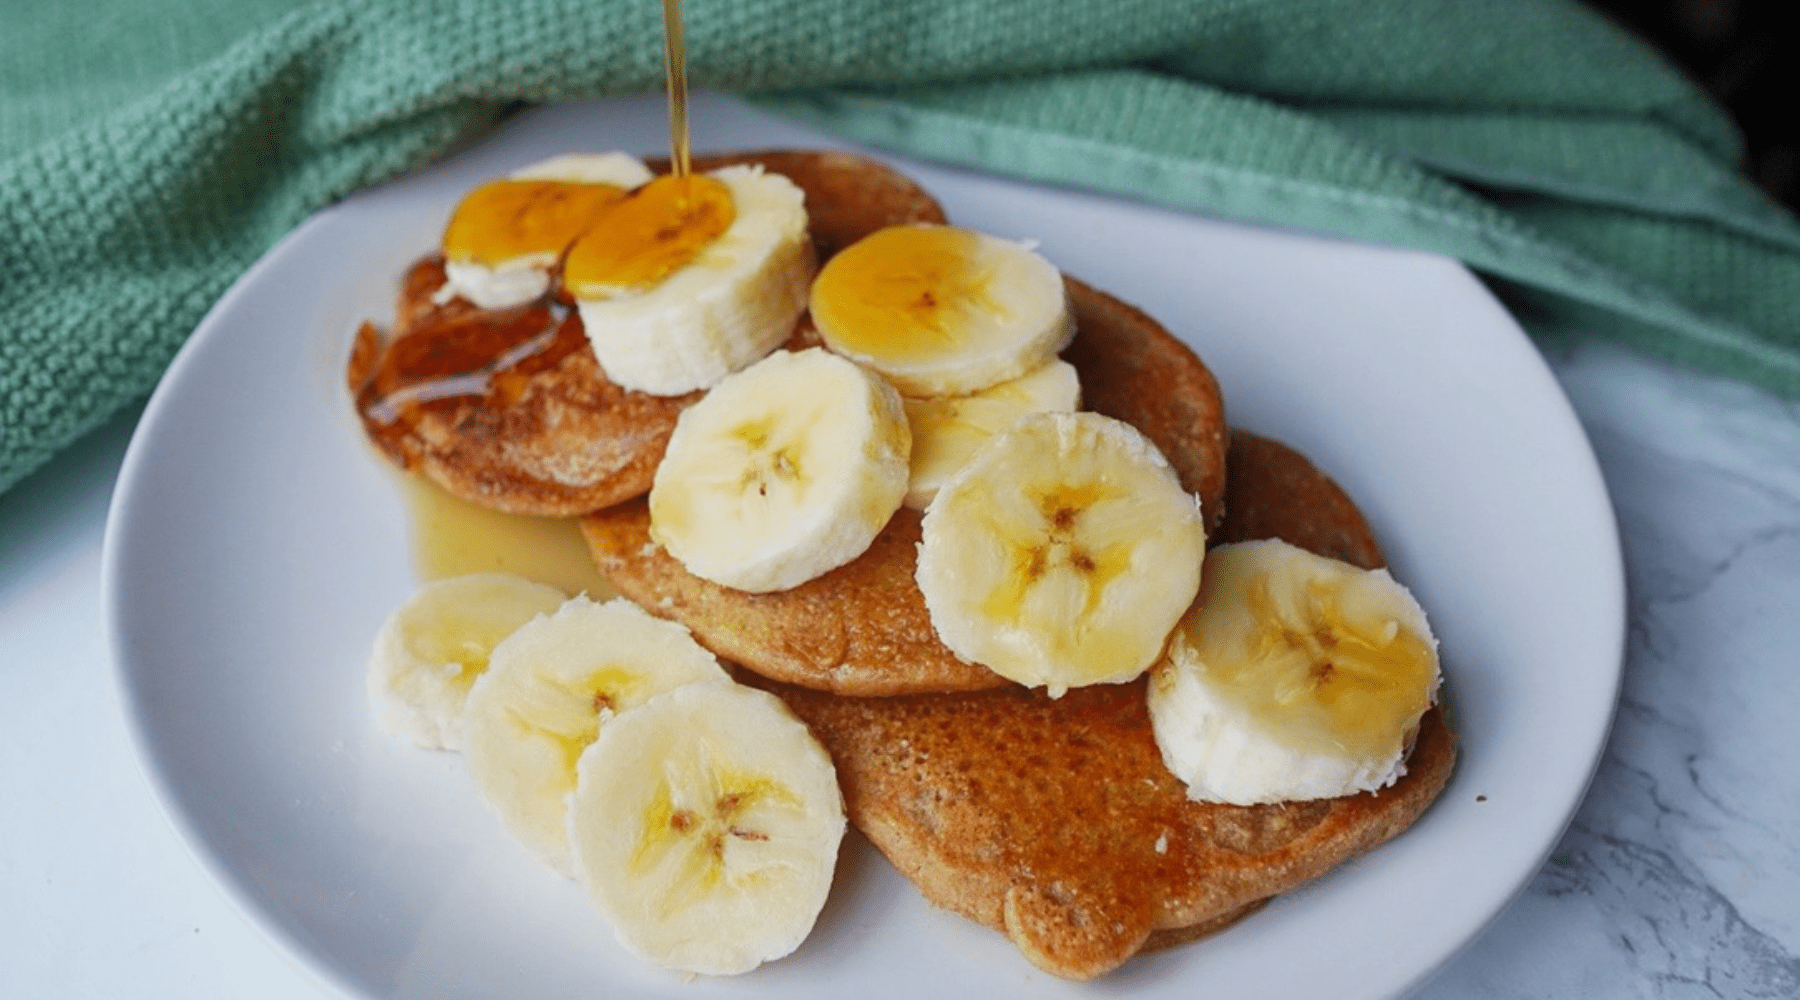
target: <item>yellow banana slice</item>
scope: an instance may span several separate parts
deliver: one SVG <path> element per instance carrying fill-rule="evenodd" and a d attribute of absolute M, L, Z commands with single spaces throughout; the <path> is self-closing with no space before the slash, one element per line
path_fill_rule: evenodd
<path fill-rule="evenodd" d="M 613 717 L 663 692 L 685 684 L 730 682 L 714 657 L 693 640 L 684 626 L 654 618 L 624 598 L 597 605 L 578 595 L 549 616 L 532 620 L 495 648 L 488 670 L 470 690 L 464 714 L 465 756 L 476 787 L 510 831 L 549 866 L 566 875 L 574 874 L 568 846 L 566 797 L 576 784 L 576 760 Z"/>
<path fill-rule="evenodd" d="M 694 575 L 739 590 L 764 592 L 788 589 L 853 559 L 864 551 L 900 504 L 907 484 L 910 431 L 895 389 L 848 360 L 817 348 L 795 353 L 780 351 L 725 379 L 681 415 L 649 492 L 650 534 Z"/>
<path fill-rule="evenodd" d="M 909 483 L 904 506 L 923 511 L 943 484 L 968 461 L 982 444 L 1029 412 L 1073 412 L 1080 404 L 1080 383 L 1075 367 L 1059 359 L 1019 377 L 964 396 L 902 397 L 912 436 Z"/>
<path fill-rule="evenodd" d="M 611 380 L 624 387 L 658 395 L 677 395 L 707 386 L 765 356 L 792 334 L 817 267 L 801 190 L 788 179 L 755 166 L 730 166 L 703 176 L 657 178 L 604 215 L 569 252 L 563 280 L 574 296 L 594 353 Z"/>
<path fill-rule="evenodd" d="M 737 974 L 793 952 L 809 933 L 827 897 L 846 821 L 833 765 L 822 747 L 777 698 L 739 685 L 692 685 L 669 692 L 618 717 L 582 756 L 568 820 L 578 875 L 625 947 L 660 967 L 712 975 Z"/>
<path fill-rule="evenodd" d="M 583 231 L 633 189 L 649 181 L 653 175 L 641 161 L 624 153 L 566 154 L 542 161 L 474 189 L 457 205 L 442 240 L 446 282 L 433 296 L 440 305 L 460 296 L 485 309 L 504 309 L 534 301 L 548 292 L 556 264 Z"/>
<path fill-rule="evenodd" d="M 373 713 L 386 728 L 425 748 L 457 750 L 461 748 L 463 707 L 471 686 L 488 665 L 493 648 L 533 617 L 554 612 L 567 598 L 561 590 L 514 575 L 501 573 L 483 573 L 443 579 L 423 585 L 390 615 L 377 635 L 366 675 L 366 687 Z"/>
<path fill-rule="evenodd" d="M 1045 686 L 1054 698 L 1070 687 L 1132 680 L 1158 659 L 1166 637 L 1198 591 L 1206 535 L 1197 499 L 1183 490 L 1165 459 L 1145 437 L 1123 422 L 1092 413 L 1031 413 L 994 438 L 942 489 L 924 515 L 916 578 L 938 636 L 957 654 L 1026 686 Z"/>
<path fill-rule="evenodd" d="M 1419 603 L 1384 570 L 1364 570 L 1273 540 L 1222 545 L 1208 555 L 1201 596 L 1176 629 L 1166 659 L 1154 668 L 1147 698 L 1156 737 L 1168 768 L 1187 783 L 1190 799 L 1247 804 L 1332 797 L 1383 788 L 1405 773 L 1404 756 L 1420 718 L 1434 701 L 1440 677 L 1436 643 Z"/>
<path fill-rule="evenodd" d="M 882 229 L 838 253 L 820 272 L 809 294 L 812 317 L 828 347 L 882 374 L 908 396 L 962 395 L 1023 375 L 1049 362 L 1073 338 L 1074 324 L 1059 271 L 1026 246 L 973 231 L 946 226 L 912 225 Z"/>

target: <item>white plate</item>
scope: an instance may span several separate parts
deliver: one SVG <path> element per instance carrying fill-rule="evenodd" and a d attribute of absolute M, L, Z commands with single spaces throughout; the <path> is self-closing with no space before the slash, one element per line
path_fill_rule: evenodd
<path fill-rule="evenodd" d="M 1396 841 L 1213 938 L 1136 960 L 1098 985 L 1072 986 L 1035 971 L 998 935 L 932 909 L 864 843 L 853 838 L 819 930 L 796 955 L 743 978 L 685 983 L 625 957 L 576 887 L 535 866 L 476 798 L 457 756 L 417 751 L 377 730 L 365 709 L 361 671 L 377 624 L 412 588 L 401 499 L 356 429 L 340 372 L 355 322 L 388 317 L 397 274 L 432 244 L 454 200 L 479 180 L 567 148 L 663 149 L 665 124 L 660 99 L 543 109 L 447 164 L 349 200 L 303 225 L 245 275 L 208 315 L 155 392 L 124 462 L 109 523 L 104 594 L 120 675 L 144 760 L 173 817 L 205 865 L 279 940 L 350 993 L 375 997 L 655 996 L 1080 996 L 1385 997 L 1407 990 L 1473 937 L 1537 870 L 1576 807 L 1601 750 L 1615 698 L 1623 643 L 1623 577 L 1613 518 L 1589 444 L 1552 377 L 1512 320 L 1464 269 L 1448 260 L 1233 225 L 1132 203 L 900 161 L 964 224 L 1035 240 L 1065 269 L 1142 306 L 1195 346 L 1221 379 L 1232 421 L 1301 446 L 1358 498 L 1439 629 L 1465 753 L 1450 788 L 1421 822 Z M 708 149 L 843 145 L 723 98 L 702 96 L 693 128 Z"/>

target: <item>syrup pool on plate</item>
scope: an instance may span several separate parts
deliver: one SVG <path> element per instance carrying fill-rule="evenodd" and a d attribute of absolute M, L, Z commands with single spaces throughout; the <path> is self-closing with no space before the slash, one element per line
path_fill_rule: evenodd
<path fill-rule="evenodd" d="M 422 582 L 482 572 L 508 572 L 557 587 L 570 594 L 585 592 L 592 601 L 603 602 L 619 594 L 597 570 L 575 518 L 540 517 L 502 513 L 456 497 L 417 475 L 398 475 L 409 516 L 415 576 Z"/>

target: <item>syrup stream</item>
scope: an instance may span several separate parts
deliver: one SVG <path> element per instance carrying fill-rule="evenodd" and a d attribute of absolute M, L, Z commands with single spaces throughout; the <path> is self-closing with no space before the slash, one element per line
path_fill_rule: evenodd
<path fill-rule="evenodd" d="M 689 134 L 687 116 L 687 88 L 684 35 L 680 0 L 663 0 L 665 27 L 665 60 L 670 114 L 672 170 L 675 177 L 687 177 L 690 172 Z"/>

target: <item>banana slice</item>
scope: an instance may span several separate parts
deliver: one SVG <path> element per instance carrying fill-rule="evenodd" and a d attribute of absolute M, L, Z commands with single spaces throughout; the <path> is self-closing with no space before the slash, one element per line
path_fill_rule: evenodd
<path fill-rule="evenodd" d="M 912 436 L 909 483 L 904 506 L 923 511 L 943 484 L 968 461 L 982 444 L 1029 412 L 1069 412 L 1079 408 L 1080 386 L 1076 369 L 1065 361 L 1055 360 L 1016 379 L 1006 381 L 968 395 L 902 399 Z"/>
<path fill-rule="evenodd" d="M 494 647 L 533 617 L 554 612 L 567 598 L 559 589 L 510 574 L 484 573 L 442 579 L 422 586 L 386 620 L 376 638 L 365 680 L 373 713 L 386 728 L 425 748 L 457 750 L 461 748 L 463 708 L 471 686 L 488 665 Z"/>
<path fill-rule="evenodd" d="M 1421 716 L 1434 702 L 1440 676 L 1435 642 L 1421 607 L 1385 570 L 1362 570 L 1276 540 L 1222 545 L 1208 555 L 1200 598 L 1175 630 L 1167 658 L 1154 669 L 1147 698 L 1155 734 L 1168 768 L 1187 783 L 1191 800 L 1245 804 L 1332 797 L 1383 788 L 1405 773 L 1404 755 Z"/>
<path fill-rule="evenodd" d="M 548 292 L 556 264 L 581 233 L 632 189 L 649 181 L 653 175 L 641 161 L 624 153 L 565 154 L 532 165 L 475 189 L 458 204 L 442 238 L 446 281 L 432 297 L 440 305 L 460 296 L 482 308 L 500 310 L 534 301 Z"/>
<path fill-rule="evenodd" d="M 766 355 L 790 336 L 817 267 L 801 190 L 788 179 L 755 166 L 731 166 L 704 176 L 657 178 L 610 211 L 569 252 L 563 280 L 574 296 L 595 355 L 611 380 L 624 387 L 658 395 L 677 395 L 708 386 Z"/>
<path fill-rule="evenodd" d="M 912 225 L 882 229 L 840 252 L 822 268 L 810 294 L 811 315 L 828 347 L 882 374 L 906 395 L 918 397 L 967 394 L 1023 375 L 1049 362 L 1073 338 L 1074 324 L 1059 271 L 1026 246 L 972 231 L 948 226 Z"/>
<path fill-rule="evenodd" d="M 949 649 L 1025 686 L 1045 686 L 1054 698 L 1070 687 L 1132 680 L 1152 664 L 1198 589 L 1206 535 L 1197 499 L 1183 490 L 1165 459 L 1145 437 L 1125 423 L 1092 412 L 1029 414 L 989 442 L 939 493 L 924 515 L 916 578 L 935 629 Z"/>
<path fill-rule="evenodd" d="M 816 348 L 796 353 L 780 351 L 727 378 L 681 415 L 649 492 L 650 535 L 696 576 L 736 589 L 761 593 L 791 588 L 861 555 L 900 504 L 906 490 L 910 433 L 898 394 L 885 382 L 846 359 Z"/>
<path fill-rule="evenodd" d="M 733 685 L 689 685 L 656 698 L 614 720 L 581 758 L 568 821 L 578 875 L 626 948 L 659 966 L 686 972 L 716 975 L 740 973 L 790 953 L 806 938 L 826 900 L 845 827 L 844 809 L 832 762 L 817 741 L 777 698 L 759 690 Z"/>
<path fill-rule="evenodd" d="M 495 648 L 488 670 L 470 690 L 465 711 L 465 756 L 476 787 L 510 831 L 547 864 L 565 875 L 574 874 L 568 845 L 566 797 L 576 784 L 576 760 L 614 716 L 678 686 L 696 683 L 729 683 L 729 678 L 711 654 L 695 643 L 684 626 L 654 618 L 624 598 L 598 605 L 578 595 L 550 616 L 532 620 Z"/>

